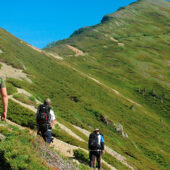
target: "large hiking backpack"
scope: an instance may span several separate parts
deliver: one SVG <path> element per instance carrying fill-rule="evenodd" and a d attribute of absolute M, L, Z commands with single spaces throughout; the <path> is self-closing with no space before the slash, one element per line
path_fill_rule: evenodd
<path fill-rule="evenodd" d="M 50 125 L 50 118 L 51 120 L 50 111 L 50 107 L 48 106 L 49 105 L 43 104 L 39 106 L 39 111 L 37 117 L 37 122 L 39 126 L 43 128 L 47 128 L 48 130 L 48 126 Z"/>
<path fill-rule="evenodd" d="M 91 150 L 95 150 L 100 149 L 101 145 L 100 147 L 100 144 L 98 144 L 98 135 L 96 133 L 92 133 L 91 135 L 90 133 L 89 140 L 89 149 Z"/>

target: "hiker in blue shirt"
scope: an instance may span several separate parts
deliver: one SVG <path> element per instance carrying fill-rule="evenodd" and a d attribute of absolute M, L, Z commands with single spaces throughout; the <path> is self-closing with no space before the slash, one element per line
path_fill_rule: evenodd
<path fill-rule="evenodd" d="M 101 168 L 101 156 L 104 152 L 104 142 L 103 135 L 101 134 L 99 129 L 97 129 L 92 133 L 90 134 L 89 138 L 88 147 L 90 152 L 89 153 L 90 163 L 90 167 L 96 168 L 95 167 L 94 163 L 95 161 L 95 157 L 97 160 L 98 166 L 98 170 L 102 169 Z"/>

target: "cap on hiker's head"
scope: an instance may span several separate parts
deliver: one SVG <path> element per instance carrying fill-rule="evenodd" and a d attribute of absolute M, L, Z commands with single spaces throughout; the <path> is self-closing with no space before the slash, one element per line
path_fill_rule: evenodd
<path fill-rule="evenodd" d="M 44 101 L 45 104 L 51 105 L 51 100 L 48 98 L 47 97 Z"/>
<path fill-rule="evenodd" d="M 97 127 L 95 130 L 96 132 L 100 131 Z"/>

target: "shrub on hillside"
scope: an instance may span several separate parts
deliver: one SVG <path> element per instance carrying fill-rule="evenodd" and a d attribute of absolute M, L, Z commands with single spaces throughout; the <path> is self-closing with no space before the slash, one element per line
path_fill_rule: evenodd
<path fill-rule="evenodd" d="M 6 170 L 15 169 L 38 169 L 47 170 L 48 168 L 43 160 L 39 155 L 39 154 L 33 144 L 35 138 L 30 135 L 28 135 L 28 131 L 21 131 L 16 129 L 16 127 L 11 126 L 10 129 L 7 127 L 0 128 L 0 133 L 1 133 L 6 136 L 6 140 L 1 142 L 0 143 L 0 169 Z"/>
<path fill-rule="evenodd" d="M 36 102 L 36 100 L 34 96 L 30 96 L 29 98 L 32 102 Z"/>
<path fill-rule="evenodd" d="M 89 163 L 89 159 L 88 154 L 84 152 L 84 151 L 80 149 L 77 149 L 72 152 L 74 152 L 74 156 L 78 161 L 82 163 L 87 164 Z"/>
<path fill-rule="evenodd" d="M 35 117 L 35 113 L 34 113 L 28 109 L 23 107 L 16 103 L 11 100 L 9 100 L 8 115 L 8 119 L 20 125 L 22 125 L 26 127 L 28 127 L 32 129 L 35 129 L 36 127 Z M 1 111 L 2 111 L 1 107 L 0 110 Z"/>
<path fill-rule="evenodd" d="M 101 120 L 103 116 L 101 112 L 97 110 L 92 108 L 93 107 L 85 106 L 85 108 L 86 110 L 94 115 L 98 121 L 102 121 Z"/>
<path fill-rule="evenodd" d="M 20 94 L 15 94 L 13 97 L 18 100 L 22 102 L 23 103 L 30 105 L 32 105 L 36 106 L 36 101 L 34 96 L 32 96 L 28 97 L 28 96 L 22 93 L 18 93 Z"/>
<path fill-rule="evenodd" d="M 15 87 L 9 83 L 8 82 L 6 83 L 7 91 L 8 95 L 11 95 L 17 92 L 17 91 L 16 87 Z"/>

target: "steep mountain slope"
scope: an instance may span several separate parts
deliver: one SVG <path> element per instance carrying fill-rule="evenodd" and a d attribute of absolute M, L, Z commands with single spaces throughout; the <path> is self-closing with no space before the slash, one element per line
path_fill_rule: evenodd
<path fill-rule="evenodd" d="M 108 85 L 117 89 L 123 93 L 157 111 L 157 113 L 169 120 L 167 113 L 167 103 L 165 99 L 164 106 L 165 110 L 158 106 L 160 101 L 163 100 L 165 94 L 167 94 L 170 87 L 169 76 L 169 50 L 168 45 L 169 35 L 168 37 L 169 29 L 168 23 L 169 19 L 169 11 L 170 7 L 169 3 L 162 0 L 143 0 L 121 9 L 115 13 L 104 16 L 100 24 L 92 27 L 86 27 L 74 32 L 72 36 L 66 40 L 53 43 L 53 47 L 44 50 L 56 53 L 62 56 L 65 56 L 65 59 L 75 67 L 89 74 Z M 78 54 L 69 48 L 68 45 L 81 50 L 85 54 L 78 57 L 72 57 Z M 144 98 L 141 94 L 144 88 L 147 94 Z M 152 100 L 155 95 L 159 97 L 159 101 Z"/>
<path fill-rule="evenodd" d="M 73 124 L 90 131 L 97 127 L 101 129 L 105 139 L 105 143 L 110 147 L 127 158 L 127 162 L 135 168 L 140 169 L 168 169 L 169 155 L 169 105 L 170 101 L 169 88 L 169 77 L 168 35 L 168 28 L 167 24 L 169 8 L 169 2 L 159 1 L 143 0 L 129 6 L 113 14 L 108 15 L 104 17 L 101 24 L 88 28 L 84 28 L 75 32 L 69 39 L 57 42 L 54 47 L 42 51 L 36 49 L 2 29 L 0 29 L 0 60 L 16 68 L 22 69 L 23 71 L 31 81 L 14 79 L 7 76 L 7 83 L 10 95 L 15 92 L 15 86 L 24 89 L 41 101 L 47 96 L 51 98 L 53 102 L 55 113 L 63 122 L 67 121 Z M 34 116 L 32 112 L 24 109 L 10 100 L 9 109 L 9 118 L 18 123 L 28 127 L 35 128 Z M 125 168 L 107 153 L 104 159 L 120 170 Z M 124 131 L 128 134 L 128 138 L 123 138 L 115 129 L 121 127 L 119 123 L 123 125 Z M 83 148 L 88 147 L 79 142 Z M 4 66 L 0 65 L 0 72 Z M 62 58 L 65 60 L 57 60 Z M 72 128 L 67 122 L 66 124 Z M 85 141 L 88 138 L 84 137 Z"/>

